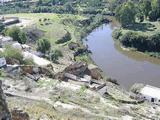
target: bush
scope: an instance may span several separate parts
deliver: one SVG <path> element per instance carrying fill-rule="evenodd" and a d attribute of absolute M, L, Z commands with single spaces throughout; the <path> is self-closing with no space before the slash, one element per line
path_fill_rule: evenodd
<path fill-rule="evenodd" d="M 121 38 L 120 41 L 122 44 L 123 45 L 126 47 L 130 47 L 135 48 L 139 51 L 146 52 L 160 52 L 160 33 L 156 33 L 156 34 L 150 36 L 144 35 L 142 35 L 136 32 L 129 32 L 125 33 Z"/>
<path fill-rule="evenodd" d="M 60 58 L 58 57 L 63 57 L 63 55 L 61 51 L 59 50 L 52 50 L 50 53 L 50 59 L 54 62 L 58 62 L 56 61 Z"/>
<path fill-rule="evenodd" d="M 12 37 L 14 41 L 17 41 L 22 44 L 26 43 L 27 38 L 26 33 L 21 30 L 19 29 L 21 28 L 14 26 L 16 27 L 8 28 L 4 31 L 5 36 L 6 35 Z"/>
<path fill-rule="evenodd" d="M 23 64 L 28 65 L 34 65 L 34 62 L 32 58 L 28 58 L 23 60 Z"/>
<path fill-rule="evenodd" d="M 64 36 L 60 39 L 55 42 L 58 44 L 65 43 L 66 42 L 70 40 L 71 40 L 71 34 L 67 31 L 68 32 L 64 35 L 66 36 Z"/>
<path fill-rule="evenodd" d="M 116 29 L 113 33 L 112 35 L 115 40 L 119 39 L 120 37 L 121 35 L 122 37 L 122 33 L 120 29 Z"/>
<path fill-rule="evenodd" d="M 4 55 L 6 58 L 7 59 L 11 59 L 9 58 L 15 59 L 19 61 L 21 64 L 23 61 L 23 57 L 22 52 L 18 49 L 14 48 L 11 46 L 6 46 L 4 53 Z"/>
<path fill-rule="evenodd" d="M 45 53 L 50 50 L 51 45 L 49 40 L 47 39 L 39 39 L 37 42 L 37 50 L 43 53 Z"/>
<path fill-rule="evenodd" d="M 152 21 L 156 21 L 158 17 L 157 12 L 155 11 L 150 11 L 149 14 L 149 20 Z"/>

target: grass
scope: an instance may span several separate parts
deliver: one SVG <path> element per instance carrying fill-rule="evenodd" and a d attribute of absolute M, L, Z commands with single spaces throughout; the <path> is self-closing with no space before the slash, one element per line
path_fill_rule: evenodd
<path fill-rule="evenodd" d="M 125 32 L 131 31 L 138 32 L 145 35 L 151 35 L 155 34 L 155 33 L 160 31 L 160 22 L 156 21 L 157 22 L 152 22 L 145 20 L 145 21 L 141 23 L 137 23 L 131 26 L 126 29 L 122 29 L 122 33 L 127 33 Z"/>
<path fill-rule="evenodd" d="M 77 15 L 66 14 L 62 14 L 46 13 L 22 13 L 18 14 L 9 14 L 4 16 L 11 17 L 18 17 L 22 19 L 28 19 L 32 21 L 31 26 L 34 25 L 39 29 L 43 31 L 44 31 L 45 34 L 44 34 L 43 38 L 45 38 L 49 39 L 51 43 L 54 47 L 57 47 L 60 46 L 55 43 L 58 39 L 60 39 L 65 35 L 67 31 L 71 33 L 72 39 L 71 41 L 76 41 L 75 33 L 76 27 L 76 26 L 72 24 L 66 25 L 65 25 L 60 22 L 64 19 L 68 18 L 74 20 L 78 20 L 85 19 L 85 17 Z"/>

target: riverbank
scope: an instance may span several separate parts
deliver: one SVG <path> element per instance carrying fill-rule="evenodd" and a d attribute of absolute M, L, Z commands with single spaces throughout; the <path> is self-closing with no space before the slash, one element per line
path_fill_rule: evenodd
<path fill-rule="evenodd" d="M 86 120 L 90 119 L 92 120 L 97 119 L 101 120 L 106 119 L 111 119 L 115 120 L 132 118 L 141 119 L 149 117 L 145 115 L 150 113 L 150 109 L 155 107 L 145 102 L 144 103 L 136 99 L 131 98 L 129 92 L 123 89 L 112 81 L 106 80 L 105 78 L 94 80 L 98 84 L 98 87 L 93 84 L 77 81 L 76 80 L 90 81 L 90 76 L 88 76 L 95 67 L 94 65 L 90 66 L 83 63 L 77 63 L 71 66 L 69 65 L 75 63 L 74 56 L 75 50 L 69 49 L 69 43 L 74 43 L 82 45 L 82 40 L 79 44 L 78 39 L 73 40 L 73 39 L 61 44 L 56 44 L 56 40 L 52 41 L 52 48 L 56 47 L 62 50 L 64 56 L 58 60 L 59 64 L 51 63 L 52 67 L 42 68 L 41 67 L 37 69 L 35 65 L 33 68 L 35 73 L 40 74 L 40 78 L 35 80 L 35 78 L 31 75 L 30 70 L 33 70 L 31 66 L 29 71 L 22 68 L 26 66 L 18 68 L 18 66 L 8 73 L 5 73 L 1 79 L 3 80 L 3 87 L 4 91 L 7 96 L 7 100 L 10 110 L 14 109 L 16 107 L 27 112 L 31 119 L 40 120 L 49 119 L 47 120 L 60 119 L 69 119 Z M 87 39 L 92 41 L 94 45 L 98 47 L 98 44 L 94 40 L 101 42 L 102 41 L 97 39 L 105 38 L 103 39 L 106 43 L 111 37 L 112 30 L 106 32 L 108 28 L 104 27 L 110 25 L 108 24 L 103 26 L 104 30 L 100 27 L 92 31 L 87 37 Z M 57 14 L 52 16 L 51 21 L 53 20 L 51 26 L 48 26 L 43 23 L 41 30 L 45 33 L 43 37 L 47 37 L 49 28 L 54 24 L 59 24 L 60 19 Z M 60 23 L 65 29 L 72 34 L 70 35 L 76 38 L 74 33 L 78 31 L 72 32 L 72 30 L 75 30 L 76 26 L 73 26 L 73 23 L 67 24 Z M 69 79 L 63 79 L 63 76 L 60 75 L 65 72 L 69 72 L 74 73 L 79 77 L 76 77 L 71 74 L 69 77 L 71 77 L 75 80 Z M 151 115 L 152 118 L 157 118 L 158 108 L 157 106 Z M 112 44 L 103 43 L 99 48 L 103 47 L 110 48 L 105 46 L 108 45 L 113 48 Z M 107 56 L 110 58 L 109 54 L 111 55 L 110 51 L 106 50 L 105 52 L 109 52 L 108 56 L 107 54 L 100 54 L 105 51 L 99 53 L 99 55 Z M 107 61 L 112 63 L 115 62 L 111 59 L 103 59 L 103 61 Z M 105 68 L 110 66 L 102 64 Z M 96 30 L 102 30 L 97 34 Z M 43 21 L 47 16 L 41 18 Z M 106 85 L 103 89 L 100 88 Z M 57 16 L 59 20 L 55 19 Z M 109 32 L 109 36 L 104 36 L 108 34 Z M 71 46 L 72 49 L 75 46 Z M 87 52 L 83 52 L 84 55 Z M 88 59 L 88 56 L 85 57 Z M 36 44 L 32 44 L 33 46 Z M 83 72 L 83 76 L 81 75 Z M 110 65 L 113 66 L 113 64 Z"/>
<path fill-rule="evenodd" d="M 121 44 L 121 46 L 123 46 L 132 50 L 139 51 L 137 52 L 141 52 L 152 57 L 160 58 L 160 53 L 159 38 L 159 28 L 160 30 L 159 22 L 153 22 L 145 21 L 141 23 L 134 23 L 136 24 L 127 28 L 122 28 L 116 29 L 113 33 L 113 37 L 115 41 L 119 41 Z"/>

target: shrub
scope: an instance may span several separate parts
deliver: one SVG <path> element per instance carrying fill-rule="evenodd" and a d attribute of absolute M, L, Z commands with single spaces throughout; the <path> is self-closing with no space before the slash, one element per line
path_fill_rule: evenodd
<path fill-rule="evenodd" d="M 63 57 L 63 55 L 61 51 L 59 50 L 52 50 L 50 53 L 50 59 L 54 62 L 58 62 L 56 61 L 60 58 L 58 57 Z"/>
<path fill-rule="evenodd" d="M 43 53 L 45 53 L 50 50 L 51 45 L 49 40 L 47 39 L 39 39 L 37 42 L 37 50 Z"/>
<path fill-rule="evenodd" d="M 19 49 L 13 48 L 13 47 L 8 45 L 9 46 L 6 46 L 4 53 L 4 57 L 5 55 L 6 59 L 13 58 L 11 59 L 15 59 L 18 60 L 21 64 L 23 61 L 23 57 L 22 53 Z"/>
<path fill-rule="evenodd" d="M 157 33 L 153 35 L 149 36 L 140 34 L 136 32 L 129 32 L 125 33 L 121 38 L 120 41 L 122 44 L 123 45 L 126 47 L 131 47 L 135 48 L 139 51 L 146 52 L 160 52 L 160 33 Z"/>
<path fill-rule="evenodd" d="M 17 41 L 22 44 L 26 43 L 27 38 L 26 33 L 21 30 L 19 29 L 21 28 L 14 26 L 16 27 L 8 28 L 4 31 L 5 36 L 6 35 L 12 37 L 14 41 Z"/>
<path fill-rule="evenodd" d="M 122 33 L 120 29 L 118 29 L 114 31 L 112 35 L 115 40 L 119 39 L 120 37 L 121 35 L 122 37 Z"/>
<path fill-rule="evenodd" d="M 156 21 L 158 17 L 157 12 L 155 11 L 150 11 L 149 14 L 149 20 L 152 21 Z"/>
<path fill-rule="evenodd" d="M 60 39 L 55 42 L 58 44 L 65 43 L 66 42 L 70 40 L 71 40 L 71 34 L 67 31 L 68 32 L 64 35 L 66 36 L 64 36 Z"/>
<path fill-rule="evenodd" d="M 32 58 L 28 58 L 23 60 L 23 64 L 28 65 L 34 65 L 34 62 Z"/>

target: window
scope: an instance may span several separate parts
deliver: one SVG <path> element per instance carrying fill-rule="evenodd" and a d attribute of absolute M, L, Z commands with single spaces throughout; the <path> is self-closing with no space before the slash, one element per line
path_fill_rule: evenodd
<path fill-rule="evenodd" d="M 153 98 L 151 98 L 151 102 L 154 102 L 156 100 Z"/>

